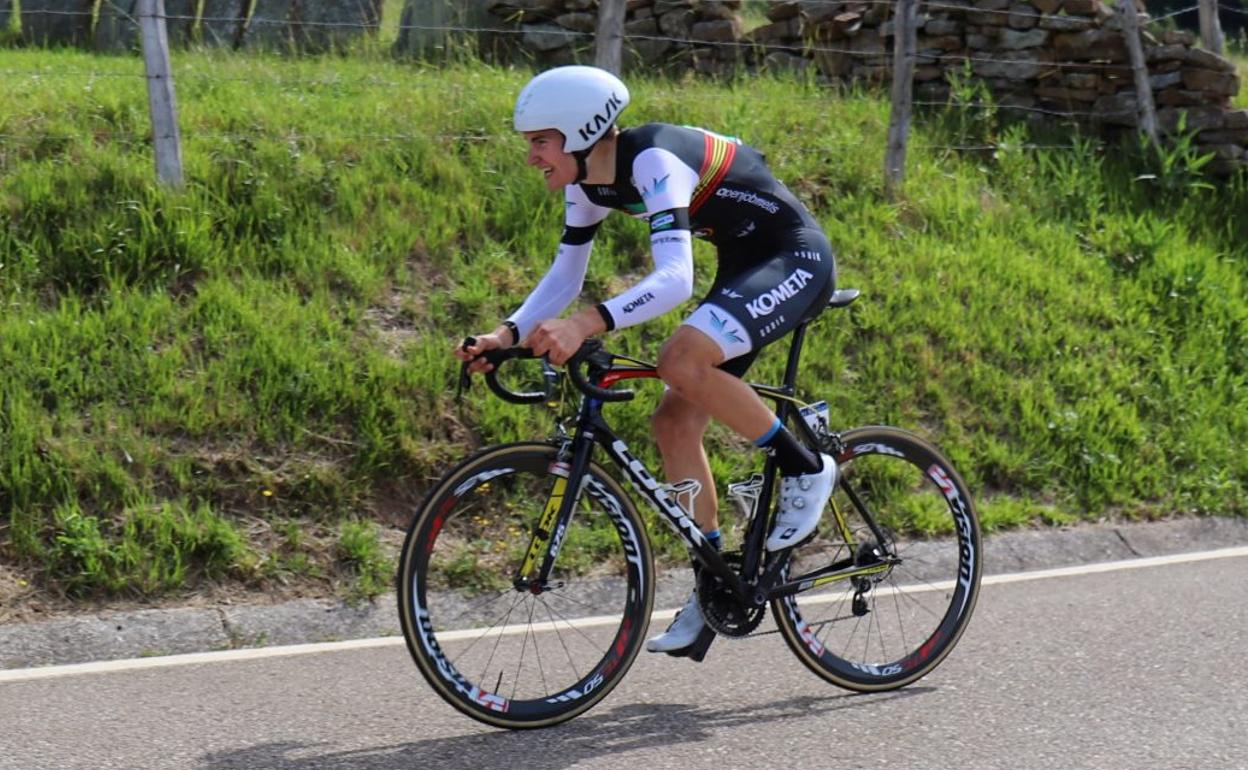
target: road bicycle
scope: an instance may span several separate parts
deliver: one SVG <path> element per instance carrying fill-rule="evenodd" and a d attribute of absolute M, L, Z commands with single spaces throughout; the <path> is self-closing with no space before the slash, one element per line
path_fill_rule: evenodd
<path fill-rule="evenodd" d="M 803 665 L 833 684 L 859 692 L 888 691 L 914 682 L 934 669 L 959 641 L 976 605 L 982 562 L 980 530 L 968 488 L 946 458 L 928 441 L 897 428 L 873 426 L 837 432 L 828 427 L 826 402 L 806 403 L 796 397 L 796 371 L 809 320 L 794 329 L 782 386 L 750 384 L 755 391 L 776 404 L 776 413 L 808 445 L 835 456 L 842 473 L 817 533 L 793 548 L 771 553 L 763 547 L 772 522 L 777 473 L 774 458 L 766 454 L 761 473 L 726 487 L 744 522 L 739 546 L 721 554 L 706 541 L 690 514 L 696 483 L 661 484 L 605 421 L 603 407 L 634 397 L 618 383 L 657 376 L 654 364 L 611 353 L 592 339 L 567 363 L 566 370 L 581 397 L 574 424 L 549 440 L 488 446 L 457 465 L 435 484 L 414 515 L 399 560 L 397 593 L 402 630 L 417 666 L 434 690 L 455 708 L 480 722 L 511 729 L 546 727 L 574 718 L 599 702 L 623 679 L 642 646 L 653 607 L 655 567 L 646 524 L 617 478 L 625 478 L 687 547 L 695 568 L 698 602 L 709 627 L 726 640 L 758 635 L 768 607 L 776 629 Z M 560 375 L 546 362 L 541 390 L 517 391 L 499 377 L 503 362 L 533 353 L 510 348 L 486 354 L 495 367 L 485 378 L 491 390 L 510 403 L 551 402 Z M 828 307 L 846 307 L 858 297 L 857 289 L 835 291 Z M 713 635 L 707 632 L 691 656 L 700 659 Z M 593 458 L 600 449 L 618 477 Z"/>

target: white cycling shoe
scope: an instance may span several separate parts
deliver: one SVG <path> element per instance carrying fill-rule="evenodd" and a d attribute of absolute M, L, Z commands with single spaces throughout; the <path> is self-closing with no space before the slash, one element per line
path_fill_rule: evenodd
<path fill-rule="evenodd" d="M 836 484 L 839 472 L 835 460 L 827 454 L 820 454 L 823 465 L 822 471 L 803 475 L 782 477 L 780 487 L 780 501 L 775 524 L 765 544 L 767 551 L 776 551 L 795 546 L 814 531 L 820 519 L 824 508 Z"/>
<path fill-rule="evenodd" d="M 706 625 L 698 603 L 696 589 L 691 595 L 684 608 L 678 612 L 675 618 L 664 633 L 648 640 L 646 644 L 646 651 L 671 653 L 688 648 L 698 640 Z"/>

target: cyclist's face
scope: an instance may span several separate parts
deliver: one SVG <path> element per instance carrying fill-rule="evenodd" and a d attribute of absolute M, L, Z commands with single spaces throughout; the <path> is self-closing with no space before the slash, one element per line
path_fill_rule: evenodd
<path fill-rule="evenodd" d="M 558 190 L 575 182 L 577 174 L 577 164 L 573 155 L 563 152 L 564 136 L 552 128 L 539 131 L 524 132 L 524 137 L 529 147 L 527 161 L 529 165 L 535 166 L 543 172 L 548 190 Z"/>

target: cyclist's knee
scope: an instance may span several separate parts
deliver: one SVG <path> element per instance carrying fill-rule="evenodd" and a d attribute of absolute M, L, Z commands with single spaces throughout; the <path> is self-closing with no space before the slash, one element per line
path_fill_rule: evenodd
<path fill-rule="evenodd" d="M 710 420 L 710 416 L 686 402 L 665 399 L 651 417 L 652 434 L 661 451 L 667 448 L 678 448 L 687 444 L 700 444 Z"/>
<path fill-rule="evenodd" d="M 657 371 L 661 379 L 679 393 L 686 393 L 697 388 L 705 379 L 710 371 L 724 358 L 721 350 L 711 341 L 678 334 L 666 343 L 661 350 L 657 363 Z"/>
<path fill-rule="evenodd" d="M 657 363 L 657 373 L 662 381 L 677 392 L 683 394 L 687 392 L 690 386 L 697 382 L 697 367 L 690 362 L 683 360 L 678 356 L 668 355 L 661 355 Z"/>

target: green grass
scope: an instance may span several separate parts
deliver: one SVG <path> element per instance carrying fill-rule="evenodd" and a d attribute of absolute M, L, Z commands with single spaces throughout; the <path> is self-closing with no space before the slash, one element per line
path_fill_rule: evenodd
<path fill-rule="evenodd" d="M 744 29 L 748 31 L 757 27 L 771 23 L 766 15 L 768 4 L 765 0 L 746 0 L 739 12 Z"/>
<path fill-rule="evenodd" d="M 375 522 L 350 520 L 344 522 L 340 529 L 336 550 L 338 562 L 352 576 L 350 592 L 352 598 L 365 598 L 378 595 L 389 588 L 394 570 L 383 549 Z"/>
<path fill-rule="evenodd" d="M 68 52 L 0 51 L 0 372 L 0 554 L 49 591 L 78 596 L 149 596 L 220 581 L 263 586 L 299 579 L 340 581 L 363 596 L 383 589 L 389 569 L 372 523 L 402 523 L 433 479 L 475 444 L 547 435 L 549 417 L 486 397 L 480 386 L 457 407 L 450 347 L 466 333 L 490 328 L 521 300 L 548 264 L 559 237 L 562 204 L 524 164 L 524 147 L 508 126 L 511 101 L 528 73 L 467 64 L 438 71 L 374 56 L 297 59 L 190 51 L 174 57 L 188 185 L 180 194 L 154 186 L 141 61 Z M 815 210 L 840 252 L 841 285 L 863 289 L 862 301 L 821 321 L 809 338 L 803 373 L 807 396 L 829 399 L 836 424 L 891 423 L 918 431 L 944 446 L 981 501 L 988 529 L 1117 516 L 1152 518 L 1186 513 L 1244 515 L 1248 464 L 1241 442 L 1248 433 L 1248 304 L 1245 300 L 1248 188 L 1244 175 L 1209 187 L 1192 170 L 1193 158 L 1080 140 L 1065 150 L 1028 149 L 1028 135 L 987 113 L 971 123 L 928 114 L 914 136 L 904 201 L 890 203 L 881 192 L 887 104 L 874 97 L 770 79 L 725 83 L 637 80 L 629 121 L 661 120 L 717 127 L 765 149 L 775 170 Z M 590 300 L 618 290 L 650 264 L 644 226 L 613 216 L 601 232 L 585 289 Z M 713 466 L 726 478 L 747 475 L 757 458 L 739 439 L 713 428 Z M 649 462 L 647 415 L 657 395 L 655 389 L 616 411 L 614 422 Z M 612 338 L 625 351 L 650 357 L 679 320 L 676 314 Z M 1008 142 L 992 156 L 947 150 L 970 139 Z M 778 379 L 783 350 L 764 355 L 753 375 Z M 699 289 L 711 279 L 710 251 L 699 245 Z M 681 553 L 661 527 L 654 530 L 668 556 Z"/>

